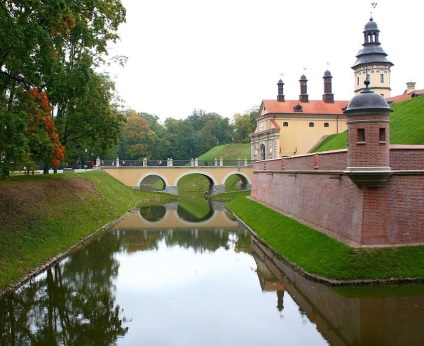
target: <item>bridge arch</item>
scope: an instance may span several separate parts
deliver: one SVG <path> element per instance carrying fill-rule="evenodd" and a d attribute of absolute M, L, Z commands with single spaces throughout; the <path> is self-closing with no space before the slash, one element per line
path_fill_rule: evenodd
<path fill-rule="evenodd" d="M 195 174 L 200 174 L 206 177 L 213 185 L 217 185 L 217 182 L 215 178 L 211 173 L 201 170 L 189 170 L 191 171 L 187 171 L 177 176 L 175 180 L 174 185 L 177 186 L 180 179 L 188 175 Z"/>
<path fill-rule="evenodd" d="M 170 186 L 168 179 L 162 174 L 158 172 L 153 171 L 151 172 L 145 173 L 145 174 L 141 176 L 137 182 L 137 187 L 140 188 L 141 186 L 141 184 L 147 177 L 152 176 L 158 177 L 163 181 L 164 185 L 164 189 L 166 189 L 166 187 Z"/>
<path fill-rule="evenodd" d="M 222 183 L 225 187 L 225 184 L 228 178 L 231 176 L 235 175 L 240 178 L 240 179 L 242 183 L 241 189 L 244 190 L 252 189 L 251 188 L 252 183 L 250 178 L 246 173 L 236 170 L 233 171 L 228 173 L 224 176 L 222 180 Z"/>
<path fill-rule="evenodd" d="M 177 176 L 174 183 L 177 188 L 179 180 L 188 175 L 195 174 L 199 174 L 204 176 L 208 179 L 209 183 L 209 188 L 207 194 L 208 196 L 218 193 L 224 192 L 225 188 L 223 190 L 222 186 L 217 184 L 217 181 L 215 177 L 210 173 L 206 171 L 202 170 L 191 170 L 183 173 Z"/>

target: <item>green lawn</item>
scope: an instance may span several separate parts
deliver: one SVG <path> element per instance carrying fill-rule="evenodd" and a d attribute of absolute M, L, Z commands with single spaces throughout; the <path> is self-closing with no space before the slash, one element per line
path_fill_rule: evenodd
<path fill-rule="evenodd" d="M 390 279 L 424 278 L 424 246 L 369 249 L 354 249 L 279 213 L 245 197 L 239 197 L 227 203 L 227 207 L 248 225 L 258 236 L 262 240 L 269 245 L 284 258 L 295 264 L 305 272 L 330 279 L 343 280 Z"/>

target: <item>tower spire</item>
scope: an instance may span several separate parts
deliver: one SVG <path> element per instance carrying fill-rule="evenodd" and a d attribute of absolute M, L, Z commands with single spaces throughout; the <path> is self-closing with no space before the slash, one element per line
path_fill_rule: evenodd
<path fill-rule="evenodd" d="M 387 59 L 387 55 L 381 46 L 380 39 L 380 31 L 378 28 L 377 24 L 372 17 L 372 10 L 371 13 L 371 17 L 365 27 L 363 32 L 364 38 L 363 47 L 356 56 L 356 60 L 352 68 L 354 70 L 355 86 L 354 90 L 355 94 L 361 93 L 365 88 L 363 82 L 368 76 L 369 88 L 382 95 L 386 98 L 390 97 L 390 72 L 392 65 L 394 64 Z M 377 6 L 377 2 L 371 2 L 371 10 Z"/>

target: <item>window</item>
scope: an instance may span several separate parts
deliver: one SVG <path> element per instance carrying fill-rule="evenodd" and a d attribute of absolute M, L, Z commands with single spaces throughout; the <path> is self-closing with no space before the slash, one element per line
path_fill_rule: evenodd
<path fill-rule="evenodd" d="M 288 127 L 288 122 L 283 122 L 283 127 Z"/>
<path fill-rule="evenodd" d="M 382 142 L 386 142 L 386 133 L 385 128 L 380 128 L 379 131 L 379 141 Z"/>
<path fill-rule="evenodd" d="M 384 83 L 384 74 L 380 74 L 380 83 Z"/>
<path fill-rule="evenodd" d="M 293 110 L 296 112 L 303 112 L 303 107 L 299 104 L 295 106 L 294 105 Z"/>
<path fill-rule="evenodd" d="M 357 142 L 365 142 L 365 129 L 361 128 L 358 128 L 357 131 Z"/>
<path fill-rule="evenodd" d="M 324 125 L 324 127 L 329 127 L 329 123 L 327 122 L 325 122 Z"/>
<path fill-rule="evenodd" d="M 309 122 L 309 127 L 314 127 L 314 123 L 313 122 Z"/>
<path fill-rule="evenodd" d="M 359 85 L 359 77 L 357 77 L 357 85 Z"/>

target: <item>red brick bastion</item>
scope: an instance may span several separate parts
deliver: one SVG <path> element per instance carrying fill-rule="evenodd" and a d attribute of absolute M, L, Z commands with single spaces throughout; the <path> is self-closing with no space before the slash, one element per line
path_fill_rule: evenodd
<path fill-rule="evenodd" d="M 348 150 L 342 150 L 254 162 L 253 169 L 252 198 L 337 239 L 354 247 L 371 246 L 421 245 L 424 241 L 424 145 L 392 145 L 388 146 L 391 174 L 386 182 L 381 187 L 359 187 L 352 180 L 346 170 L 348 163 Z"/>

